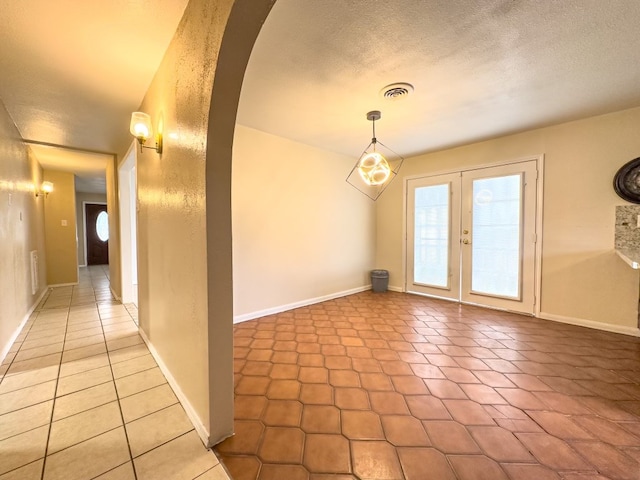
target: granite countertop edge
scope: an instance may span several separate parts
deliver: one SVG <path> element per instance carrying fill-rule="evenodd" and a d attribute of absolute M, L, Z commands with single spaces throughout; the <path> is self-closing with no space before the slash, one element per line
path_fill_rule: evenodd
<path fill-rule="evenodd" d="M 616 252 L 620 258 L 622 258 L 631 268 L 636 269 L 640 269 L 640 249 L 622 248 L 616 248 Z"/>

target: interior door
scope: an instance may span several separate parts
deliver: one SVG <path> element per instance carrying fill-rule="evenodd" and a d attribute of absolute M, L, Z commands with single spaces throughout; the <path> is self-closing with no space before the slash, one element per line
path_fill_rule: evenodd
<path fill-rule="evenodd" d="M 537 173 L 535 160 L 501 166 L 469 170 L 448 174 L 409 180 L 407 186 L 407 268 L 406 291 L 529 314 L 534 314 L 535 296 L 535 266 Z"/>
<path fill-rule="evenodd" d="M 108 225 L 108 221 L 107 206 L 102 204 L 91 204 L 87 203 L 85 206 L 85 220 L 87 251 L 87 264 L 92 265 L 109 264 L 108 245 L 109 234 Z"/>

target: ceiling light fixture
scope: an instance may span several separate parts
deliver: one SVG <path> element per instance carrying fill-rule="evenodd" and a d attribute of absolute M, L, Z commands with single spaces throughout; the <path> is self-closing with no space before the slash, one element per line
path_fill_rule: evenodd
<path fill-rule="evenodd" d="M 371 142 L 364 151 L 350 173 L 346 180 L 350 184 L 373 200 L 377 199 L 396 176 L 402 164 L 404 159 L 383 144 L 377 140 L 375 132 L 375 121 L 381 118 L 381 111 L 372 111 L 367 113 L 367 119 L 372 122 L 373 126 L 372 128 L 373 134 Z"/>
<path fill-rule="evenodd" d="M 36 197 L 43 196 L 48 196 L 48 194 L 52 192 L 54 188 L 54 184 L 52 182 L 48 181 L 43 181 L 41 185 L 40 190 L 37 190 L 35 194 Z"/>
<path fill-rule="evenodd" d="M 162 154 L 163 144 L 162 132 L 158 131 L 155 138 L 156 140 L 156 147 L 149 147 L 143 144 L 153 135 L 153 130 L 151 122 L 151 117 L 147 114 L 143 112 L 133 112 L 131 117 L 130 130 L 131 134 L 137 139 L 140 145 L 141 153 L 143 148 L 154 149 L 158 154 Z"/>

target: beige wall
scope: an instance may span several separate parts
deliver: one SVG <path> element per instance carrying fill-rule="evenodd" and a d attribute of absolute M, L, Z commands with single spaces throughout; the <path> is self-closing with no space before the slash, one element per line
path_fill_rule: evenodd
<path fill-rule="evenodd" d="M 244 75 L 257 36 L 273 5 L 276 0 L 235 0 L 227 22 L 218 55 L 216 72 L 208 115 L 207 143 L 205 180 L 206 185 L 207 291 L 208 319 L 210 416 L 212 427 L 211 437 L 213 441 L 220 440 L 233 431 L 233 332 L 232 231 L 231 198 L 233 143 L 237 112 Z"/>
<path fill-rule="evenodd" d="M 91 203 L 106 204 L 107 200 L 106 194 L 98 194 L 92 193 L 76 192 L 76 214 L 77 236 L 77 260 L 79 266 L 86 266 L 85 249 L 85 239 L 86 231 L 84 209 L 83 202 Z"/>
<path fill-rule="evenodd" d="M 45 221 L 45 228 L 47 271 L 47 281 L 49 285 L 73 284 L 78 282 L 78 270 L 76 232 L 76 223 L 75 178 L 73 174 L 65 172 L 44 170 L 44 180 L 52 182 L 55 190 L 44 199 Z"/>
<path fill-rule="evenodd" d="M 378 202 L 377 266 L 390 269 L 390 285 L 404 286 L 402 258 L 404 214 L 402 204 L 404 177 L 434 173 L 440 171 L 505 161 L 538 154 L 545 154 L 541 315 L 559 320 L 610 325 L 619 330 L 632 332 L 637 325 L 638 274 L 617 257 L 613 250 L 614 240 L 615 206 L 627 203 L 616 195 L 612 187 L 613 175 L 623 164 L 640 155 L 640 137 L 637 132 L 640 121 L 640 108 L 586 119 L 408 159 L 401 170 L 400 177 L 391 185 Z"/>
<path fill-rule="evenodd" d="M 369 284 L 368 272 L 373 266 L 375 254 L 375 204 L 344 181 L 356 160 L 238 125 L 235 132 L 232 187 L 234 316 L 242 319 L 259 317 L 260 312 L 364 287 Z"/>
<path fill-rule="evenodd" d="M 233 432 L 233 385 L 232 352 L 230 186 L 231 149 L 239 91 L 251 46 L 265 16 L 264 6 L 273 3 L 268 0 L 190 0 L 180 24 L 140 108 L 150 114 L 156 126 L 160 123 L 164 136 L 164 150 L 161 156 L 148 149 L 138 157 L 138 242 L 139 316 L 141 328 L 186 404 L 188 412 L 201 434 L 210 435 L 209 442 L 216 443 Z M 212 128 L 212 89 L 226 104 L 215 110 L 218 114 L 224 112 L 222 128 Z M 226 68 L 218 70 L 223 33 L 226 39 Z M 234 35 L 227 39 L 225 29 L 229 18 L 235 18 Z M 214 181 L 209 182 L 207 171 L 219 168 L 229 173 L 214 175 Z M 216 239 L 209 235 L 207 222 L 215 226 Z M 217 195 L 223 196 L 208 210 L 208 202 Z M 115 205 L 110 196 L 108 188 L 109 205 Z M 220 147 L 225 153 L 214 153 Z"/>
<path fill-rule="evenodd" d="M 110 235 L 109 246 L 109 271 L 110 287 L 113 295 L 120 301 L 122 295 L 121 290 L 121 263 L 119 237 L 120 235 L 120 229 L 117 176 L 117 159 L 115 155 L 113 159 L 107 163 L 105 174 L 106 180 L 106 187 L 107 209 Z"/>
<path fill-rule="evenodd" d="M 164 125 L 164 150 L 162 156 L 146 149 L 138 158 L 138 242 L 139 316 L 140 326 L 179 386 L 204 428 L 209 429 L 209 404 L 206 279 L 205 190 L 205 141 L 208 105 L 215 66 L 215 56 L 230 3 L 226 0 L 224 12 L 214 13 L 221 25 L 211 33 L 207 31 L 213 19 L 203 11 L 211 2 L 191 1 L 185 11 L 185 15 L 141 106 L 141 110 L 150 114 L 156 125 L 161 117 Z M 211 57 L 210 71 L 203 71 L 206 57 Z M 178 139 L 170 139 L 169 133 L 177 133 Z"/>
<path fill-rule="evenodd" d="M 44 244 L 44 197 L 35 198 L 35 190 L 42 182 L 42 170 L 29 149 L 21 140 L 19 133 L 0 100 L 0 362 L 4 358 L 22 323 L 46 288 L 46 260 Z M 39 261 L 39 290 L 32 296 L 30 253 L 34 250 L 38 251 Z"/>

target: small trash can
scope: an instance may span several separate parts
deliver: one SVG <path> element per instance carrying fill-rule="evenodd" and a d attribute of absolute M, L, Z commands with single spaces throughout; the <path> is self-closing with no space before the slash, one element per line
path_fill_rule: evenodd
<path fill-rule="evenodd" d="M 372 288 L 373 292 L 384 292 L 388 290 L 389 272 L 386 270 L 371 270 L 371 278 Z"/>

